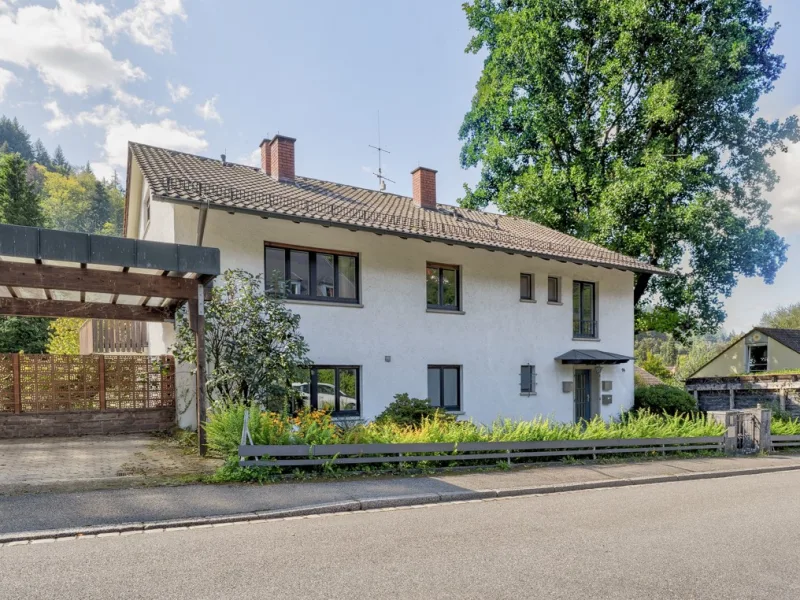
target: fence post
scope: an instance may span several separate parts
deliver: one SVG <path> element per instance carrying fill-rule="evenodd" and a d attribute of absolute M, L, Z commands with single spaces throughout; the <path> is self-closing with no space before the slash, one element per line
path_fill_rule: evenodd
<path fill-rule="evenodd" d="M 735 390 L 730 388 L 729 393 L 729 409 L 734 411 L 735 407 Z"/>
<path fill-rule="evenodd" d="M 98 356 L 99 389 L 99 395 L 100 411 L 106 411 L 106 396 L 105 373 L 105 358 L 102 354 Z"/>
<path fill-rule="evenodd" d="M 19 353 L 14 353 L 12 356 L 12 377 L 13 387 L 14 409 L 15 414 L 21 414 L 21 380 L 20 357 Z"/>

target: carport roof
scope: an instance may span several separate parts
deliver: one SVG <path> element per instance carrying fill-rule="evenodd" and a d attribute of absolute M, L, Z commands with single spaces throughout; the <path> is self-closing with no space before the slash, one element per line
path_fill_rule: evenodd
<path fill-rule="evenodd" d="M 597 350 L 580 350 L 576 349 L 554 358 L 564 364 L 602 365 L 618 364 L 622 364 L 634 359 L 623 355 Z"/>
<path fill-rule="evenodd" d="M 208 284 L 220 271 L 220 254 L 218 249 L 12 225 L 0 224 L 0 314 L 26 316 L 64 316 L 163 321 L 174 317 L 174 310 L 184 302 L 198 297 L 198 286 Z"/>

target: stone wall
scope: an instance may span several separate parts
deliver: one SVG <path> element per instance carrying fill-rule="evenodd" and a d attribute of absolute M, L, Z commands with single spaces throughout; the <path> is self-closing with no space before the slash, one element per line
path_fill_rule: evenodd
<path fill-rule="evenodd" d="M 162 409 L 97 411 L 29 414 L 16 414 L 0 413 L 0 439 L 37 437 L 66 436 L 164 431 L 170 429 L 175 423 L 175 409 L 171 407 Z"/>

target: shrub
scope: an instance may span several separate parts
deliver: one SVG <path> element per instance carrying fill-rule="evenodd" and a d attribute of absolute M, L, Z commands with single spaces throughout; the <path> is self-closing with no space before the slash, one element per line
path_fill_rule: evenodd
<path fill-rule="evenodd" d="M 635 389 L 634 400 L 634 408 L 638 410 L 644 409 L 659 413 L 666 412 L 670 414 L 683 413 L 690 413 L 697 410 L 696 403 L 694 397 L 687 392 L 678 388 L 666 385 L 658 385 L 647 387 L 639 387 Z"/>
<path fill-rule="evenodd" d="M 428 400 L 411 398 L 405 393 L 395 395 L 393 402 L 389 404 L 386 408 L 375 420 L 376 423 L 383 424 L 394 424 L 403 427 L 416 426 L 420 426 L 425 419 L 436 417 L 446 420 L 455 420 L 453 417 L 442 410 L 431 406 Z"/>
<path fill-rule="evenodd" d="M 774 435 L 800 435 L 800 418 L 790 418 L 792 417 L 784 418 L 773 416 L 771 423 L 771 433 Z"/>

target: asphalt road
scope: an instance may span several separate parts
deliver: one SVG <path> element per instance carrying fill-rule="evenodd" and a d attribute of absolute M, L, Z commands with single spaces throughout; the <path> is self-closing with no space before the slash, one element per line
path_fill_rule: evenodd
<path fill-rule="evenodd" d="M 377 512 L 357 513 L 221 527 L 0 547 L 0 598 L 187 598 L 354 599 L 414 598 L 682 599 L 800 599 L 800 473 L 794 472 L 617 488 Z"/>

